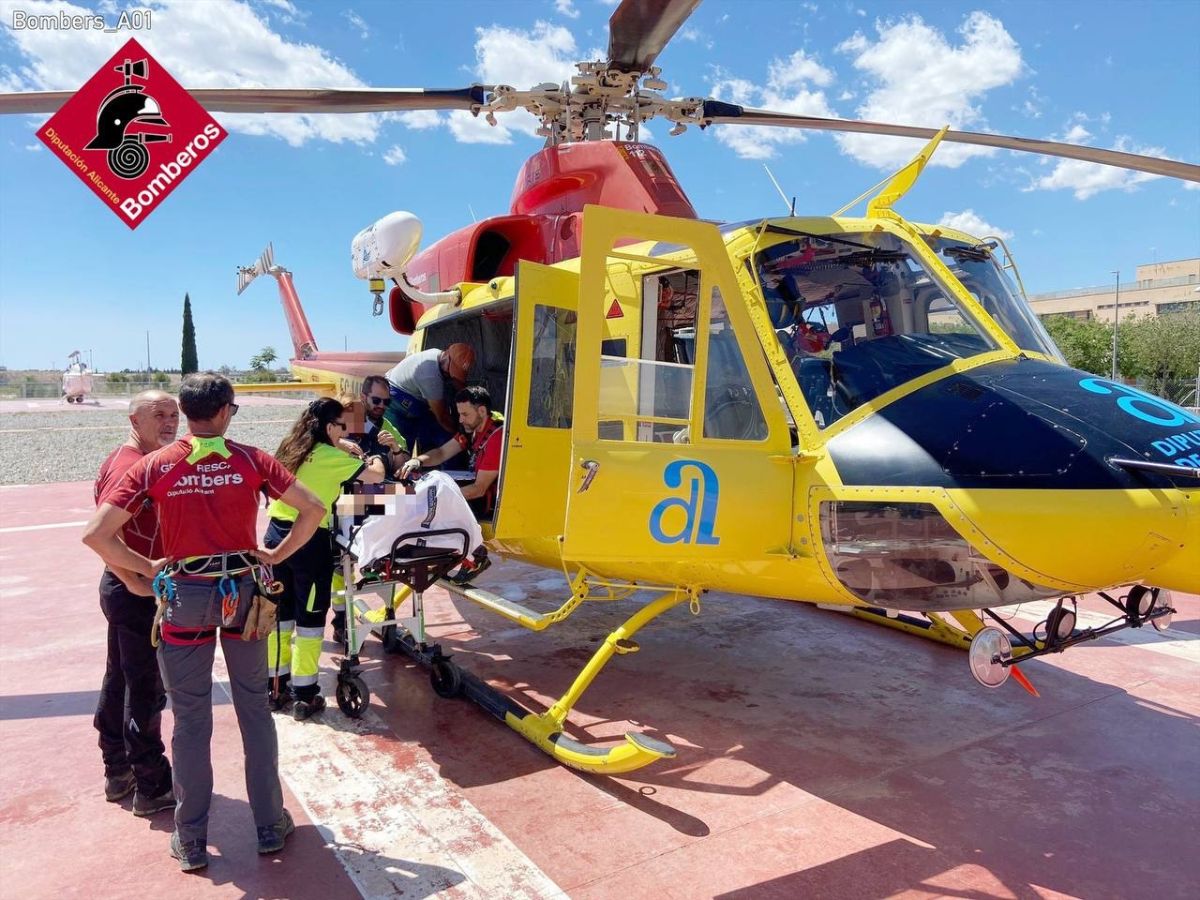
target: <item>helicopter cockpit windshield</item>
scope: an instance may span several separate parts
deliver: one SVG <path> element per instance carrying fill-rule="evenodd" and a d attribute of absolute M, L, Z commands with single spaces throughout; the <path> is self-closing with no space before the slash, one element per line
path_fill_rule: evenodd
<path fill-rule="evenodd" d="M 801 234 L 758 253 L 756 262 L 766 304 L 778 337 L 818 425 L 823 428 L 885 392 L 953 362 L 997 349 L 996 343 L 965 308 L 926 269 L 903 242 L 891 234 L 872 232 L 824 236 Z M 985 260 L 965 260 L 953 254 L 946 261 L 959 267 L 980 265 L 974 289 L 1001 307 L 1020 303 L 998 275 L 991 276 L 981 267 L 995 264 Z M 1038 332 L 1027 326 L 1018 342 L 1033 341 Z M 1048 352 L 1040 344 L 1029 348 Z"/>
<path fill-rule="evenodd" d="M 1018 294 L 1011 280 L 999 266 L 990 251 L 994 244 L 973 244 L 941 237 L 932 242 L 932 247 L 955 276 L 1021 349 L 1043 354 L 1064 363 L 1065 359 L 1027 303 Z"/>

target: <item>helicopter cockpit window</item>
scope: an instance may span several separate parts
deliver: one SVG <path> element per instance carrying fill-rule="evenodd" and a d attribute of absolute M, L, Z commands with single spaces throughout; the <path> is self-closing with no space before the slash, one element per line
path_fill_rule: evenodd
<path fill-rule="evenodd" d="M 834 236 L 802 235 L 769 248 L 756 256 L 760 282 L 776 333 L 818 426 L 825 428 L 854 409 L 892 389 L 953 362 L 996 349 L 993 339 L 927 272 L 904 243 L 892 235 L 875 232 Z"/>
<path fill-rule="evenodd" d="M 932 246 L 955 276 L 1021 349 L 1044 354 L 1065 363 L 1065 360 L 1037 317 L 1016 289 L 1010 278 L 1000 267 L 991 252 L 993 244 L 971 244 L 939 237 Z"/>

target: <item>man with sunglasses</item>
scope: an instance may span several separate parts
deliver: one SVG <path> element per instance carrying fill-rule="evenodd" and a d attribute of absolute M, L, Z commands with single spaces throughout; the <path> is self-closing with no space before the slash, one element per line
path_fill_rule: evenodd
<path fill-rule="evenodd" d="M 364 412 L 364 432 L 359 435 L 350 435 L 350 440 L 360 448 L 364 457 L 377 455 L 382 458 L 389 473 L 394 473 L 409 458 L 407 441 L 385 416 L 390 400 L 390 392 L 387 378 L 382 375 L 370 375 L 363 381 L 361 396 Z"/>

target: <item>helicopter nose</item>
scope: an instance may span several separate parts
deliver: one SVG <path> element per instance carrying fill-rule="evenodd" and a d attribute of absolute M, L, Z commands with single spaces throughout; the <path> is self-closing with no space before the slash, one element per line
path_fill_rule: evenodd
<path fill-rule="evenodd" d="M 1048 361 L 1021 359 L 995 363 L 945 378 L 893 402 L 831 440 L 828 450 L 846 486 L 940 488 L 960 518 L 957 526 L 981 553 L 1031 582 L 1071 592 L 1100 589 L 1135 581 L 1192 593 L 1200 591 L 1200 482 L 1188 475 L 1189 450 L 1200 455 L 1200 418 L 1158 398 Z M 1177 477 L 1169 466 L 1130 468 L 1113 460 L 1173 463 L 1180 469 Z"/>

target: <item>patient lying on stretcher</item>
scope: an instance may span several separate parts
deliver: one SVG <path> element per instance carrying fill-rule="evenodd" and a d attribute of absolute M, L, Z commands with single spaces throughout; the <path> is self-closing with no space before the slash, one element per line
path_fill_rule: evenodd
<path fill-rule="evenodd" d="M 342 494 L 334 504 L 336 518 L 335 539 L 342 550 L 348 550 L 363 573 L 384 573 L 393 555 L 404 552 L 412 553 L 411 547 L 443 548 L 463 555 L 462 565 L 450 577 L 457 581 L 468 581 L 489 565 L 479 525 L 459 486 L 444 472 L 432 471 L 423 474 L 410 484 L 389 483 L 372 485 L 355 485 L 352 493 Z M 457 529 L 458 534 L 430 535 L 427 544 L 423 534 Z"/>

